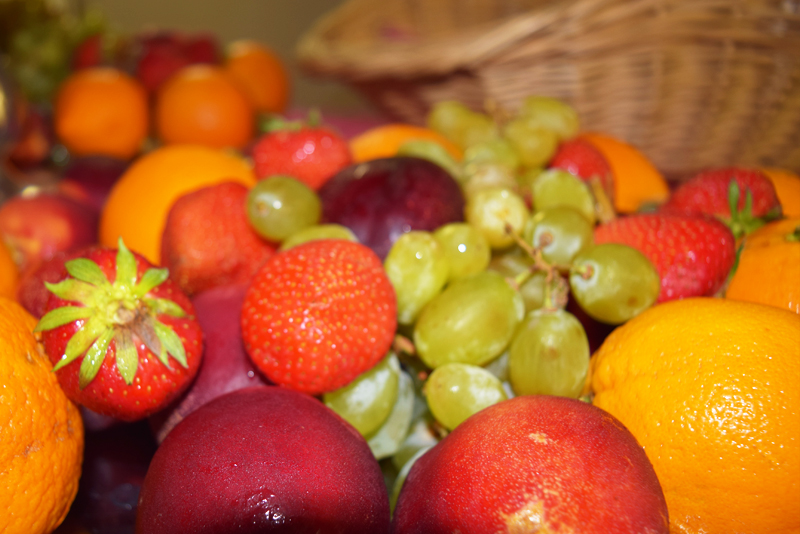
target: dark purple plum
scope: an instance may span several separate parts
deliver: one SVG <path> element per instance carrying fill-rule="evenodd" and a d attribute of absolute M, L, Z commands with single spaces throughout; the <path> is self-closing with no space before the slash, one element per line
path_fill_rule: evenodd
<path fill-rule="evenodd" d="M 171 406 L 153 415 L 150 420 L 156 440 L 160 443 L 176 424 L 199 407 L 215 398 L 231 391 L 257 385 L 265 385 L 269 383 L 260 373 L 245 352 L 241 334 L 240 317 L 247 285 L 231 285 L 213 288 L 197 294 L 192 300 L 196 315 L 204 334 L 204 354 L 197 376 L 187 391 Z"/>
<path fill-rule="evenodd" d="M 390 524 L 388 493 L 379 464 L 361 435 L 319 400 L 306 394 L 276 386 L 254 386 L 223 395 L 197 409 L 174 428 L 160 445 L 151 462 L 141 490 L 136 526 L 137 534 L 310 533 L 388 533 Z"/>
<path fill-rule="evenodd" d="M 449 173 L 437 165 L 424 159 L 409 157 L 394 157 L 369 161 L 352 165 L 342 170 L 329 180 L 318 192 L 322 202 L 324 222 L 340 224 L 351 229 L 362 244 L 370 248 L 383 260 L 393 244 L 399 236 L 412 230 L 432 231 L 447 223 L 464 221 L 464 198 L 460 186 Z"/>

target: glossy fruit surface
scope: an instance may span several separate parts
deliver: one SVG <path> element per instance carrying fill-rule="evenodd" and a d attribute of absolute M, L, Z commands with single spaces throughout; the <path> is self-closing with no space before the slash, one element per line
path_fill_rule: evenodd
<path fill-rule="evenodd" d="M 142 254 L 154 263 L 159 263 L 162 233 L 168 212 L 174 202 L 184 194 L 201 187 L 225 181 L 235 181 L 251 187 L 255 182 L 254 174 L 244 159 L 222 150 L 195 145 L 171 145 L 156 149 L 136 160 L 116 182 L 101 213 L 99 232 L 100 243 L 107 246 L 116 246 L 118 238 L 122 237 L 131 249 Z"/>
<path fill-rule="evenodd" d="M 105 67 L 98 67 L 78 71 L 69 76 L 60 87 L 56 97 L 53 120 L 56 134 L 62 143 L 75 155 L 101 155 L 129 159 L 138 154 L 149 131 L 149 105 L 144 87 L 136 80 L 121 70 Z"/>
<path fill-rule="evenodd" d="M 341 224 L 351 229 L 360 242 L 372 249 L 383 260 L 396 239 L 402 234 L 412 230 L 422 230 L 433 231 L 446 223 L 463 221 L 464 199 L 459 185 L 445 170 L 429 161 L 418 158 L 399 157 L 374 160 L 349 166 L 334 176 L 318 191 L 323 205 L 323 222 Z"/>
<path fill-rule="evenodd" d="M 0 501 L 3 505 L 0 515 L 0 530 L 9 534 L 48 534 L 63 521 L 77 493 L 83 455 L 84 439 L 84 428 L 78 408 L 66 397 L 52 371 L 52 365 L 37 345 L 37 341 L 32 332 L 37 321 L 21 307 L 9 299 L 0 296 L 0 346 L 3 356 L 0 360 L 0 427 L 0 463 L 3 467 L 0 488 Z"/>
<path fill-rule="evenodd" d="M 207 65 L 192 65 L 179 70 L 164 83 L 157 93 L 154 110 L 154 124 L 156 135 L 164 144 L 175 144 L 192 143 L 219 149 L 226 148 L 243 148 L 252 138 L 255 126 L 255 112 L 247 97 L 226 71 L 219 66 Z"/>
<path fill-rule="evenodd" d="M 800 315 L 768 306 L 716 298 L 693 298 L 656 305 L 611 333 L 593 358 L 592 385 L 595 405 L 613 414 L 636 436 L 652 462 L 668 502 L 672 532 L 706 532 L 710 534 L 743 531 L 757 533 L 797 531 L 800 526 L 800 439 L 800 392 L 793 386 L 800 378 Z"/>
<path fill-rule="evenodd" d="M 762 170 L 772 182 L 781 205 L 782 213 L 785 217 L 795 218 L 800 216 L 800 175 L 785 169 L 773 168 L 762 168 Z"/>
<path fill-rule="evenodd" d="M 266 113 L 283 113 L 289 103 L 292 83 L 289 73 L 283 61 L 274 50 L 262 43 L 252 40 L 242 39 L 230 43 L 227 48 L 224 68 L 239 85 L 257 112 Z"/>
<path fill-rule="evenodd" d="M 800 217 L 771 222 L 746 236 L 733 274 L 725 291 L 725 298 L 766 304 L 800 313 Z"/>
<path fill-rule="evenodd" d="M 169 434 L 157 451 L 150 465 L 142 488 L 136 527 L 137 534 L 226 533 L 233 528 L 242 533 L 292 532 L 300 534 L 357 532 L 367 534 L 389 532 L 389 506 L 388 493 L 379 467 L 362 436 L 318 400 L 301 393 L 272 386 L 260 386 L 236 391 L 215 399 L 190 415 Z"/>
<path fill-rule="evenodd" d="M 459 532 L 465 534 L 495 532 L 643 532 L 668 533 L 667 507 L 655 472 L 635 438 L 614 417 L 595 407 L 577 400 L 551 396 L 521 396 L 495 404 L 470 417 L 440 442 L 414 462 L 400 492 L 393 518 L 393 532 L 398 534 L 444 532 Z"/>
<path fill-rule="evenodd" d="M 290 176 L 272 175 L 257 182 L 247 193 L 246 208 L 247 218 L 252 228 L 263 238 L 275 242 L 280 242 L 297 232 L 317 224 L 321 215 L 321 203 L 315 192 L 306 184 Z"/>

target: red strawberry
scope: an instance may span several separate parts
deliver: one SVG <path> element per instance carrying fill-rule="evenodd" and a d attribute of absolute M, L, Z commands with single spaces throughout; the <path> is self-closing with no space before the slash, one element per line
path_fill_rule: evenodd
<path fill-rule="evenodd" d="M 574 138 L 563 142 L 559 146 L 549 165 L 549 168 L 562 169 L 588 182 L 594 177 L 598 178 L 609 200 L 613 200 L 614 185 L 612 169 L 602 153 L 586 140 L 579 138 Z"/>
<path fill-rule="evenodd" d="M 595 228 L 594 237 L 597 244 L 610 242 L 625 244 L 637 249 L 649 258 L 654 265 L 661 279 L 661 290 L 657 302 L 662 302 L 696 296 L 709 296 L 715 294 L 723 285 L 735 261 L 736 253 L 736 242 L 731 230 L 718 220 L 707 216 L 676 214 L 636 214 L 612 220 Z"/>
<path fill-rule="evenodd" d="M 754 230 L 768 221 L 781 215 L 780 203 L 771 180 L 759 170 L 733 167 L 712 169 L 700 173 L 677 187 L 666 204 L 661 208 L 663 212 L 684 213 L 702 213 L 718 217 L 729 226 L 737 237 Z"/>
<path fill-rule="evenodd" d="M 60 384 L 70 399 L 95 412 L 127 421 L 139 420 L 165 407 L 185 389 L 197 372 L 202 354 L 202 333 L 190 301 L 168 277 L 168 270 L 154 268 L 145 258 L 128 250 L 120 239 L 118 250 L 96 246 L 81 257 L 65 262 L 66 276 L 57 284 L 45 284 L 52 293 L 47 306 L 47 312 L 36 326 Z"/>
<path fill-rule="evenodd" d="M 247 292 L 242 310 L 242 332 L 246 350 L 258 368 L 274 383 L 314 395 L 325 393 L 342 387 L 379 362 L 390 349 L 396 329 L 396 297 L 392 286 L 377 255 L 364 245 L 346 240 L 327 239 L 309 242 L 286 250 L 271 257 L 257 274 Z"/>
<path fill-rule="evenodd" d="M 352 163 L 352 155 L 347 141 L 332 129 L 318 124 L 313 116 L 307 123 L 297 122 L 287 123 L 279 121 L 267 126 L 267 131 L 257 141 L 252 150 L 252 156 L 257 177 L 261 179 L 274 175 L 289 175 L 305 183 L 314 190 L 318 190 L 325 182 L 340 170 Z"/>

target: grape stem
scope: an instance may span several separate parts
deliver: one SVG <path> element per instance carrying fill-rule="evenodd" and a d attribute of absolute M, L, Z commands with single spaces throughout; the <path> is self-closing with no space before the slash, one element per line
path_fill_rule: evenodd
<path fill-rule="evenodd" d="M 598 219 L 602 224 L 610 222 L 616 218 L 616 213 L 608 193 L 603 186 L 598 176 L 592 176 L 588 182 L 591 190 L 595 198 L 596 205 L 595 207 Z"/>

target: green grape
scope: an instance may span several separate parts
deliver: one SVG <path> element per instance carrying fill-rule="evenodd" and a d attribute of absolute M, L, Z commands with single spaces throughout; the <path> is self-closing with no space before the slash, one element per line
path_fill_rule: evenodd
<path fill-rule="evenodd" d="M 415 398 L 413 380 L 406 372 L 400 370 L 399 375 L 397 398 L 389 414 L 381 426 L 370 434 L 366 436 L 367 442 L 375 458 L 379 460 L 390 457 L 396 454 L 408 436 L 413 418 L 413 411 Z"/>
<path fill-rule="evenodd" d="M 469 164 L 464 167 L 463 178 L 461 183 L 465 198 L 469 199 L 477 192 L 481 190 L 496 187 L 502 187 L 510 190 L 514 190 L 517 184 L 515 175 L 510 168 L 499 164 L 487 163 L 482 163 L 478 164 Z"/>
<path fill-rule="evenodd" d="M 532 183 L 531 191 L 534 211 L 538 211 L 557 206 L 566 206 L 574 208 L 584 216 L 593 225 L 597 222 L 594 198 L 589 186 L 579 178 L 565 171 L 558 169 L 550 169 L 539 174 Z"/>
<path fill-rule="evenodd" d="M 460 165 L 452 156 L 440 143 L 428 140 L 412 140 L 404 143 L 399 147 L 396 155 L 401 156 L 416 157 L 430 161 L 438 165 L 444 169 L 459 182 L 462 181 L 462 173 Z"/>
<path fill-rule="evenodd" d="M 490 262 L 488 269 L 498 272 L 509 278 L 515 279 L 523 275 L 524 280 L 519 286 L 518 290 L 523 300 L 526 312 L 540 308 L 544 305 L 546 286 L 546 272 L 539 270 L 530 273 L 533 266 L 533 259 L 519 247 L 514 247 L 508 251 L 495 255 Z"/>
<path fill-rule="evenodd" d="M 395 290 L 397 301 L 397 318 L 399 323 L 407 325 L 413 324 L 422 308 L 441 291 L 448 279 L 450 267 L 445 251 L 432 233 L 424 231 L 412 231 L 401 235 L 394 243 L 384 261 L 384 269 Z"/>
<path fill-rule="evenodd" d="M 394 465 L 396 469 L 401 470 L 412 457 L 421 449 L 436 445 L 440 438 L 434 433 L 432 429 L 434 422 L 433 416 L 428 409 L 426 401 L 422 400 L 420 402 L 424 408 L 424 412 L 413 418 L 408 432 L 403 442 L 397 450 L 392 456 L 391 461 Z M 415 404 L 418 397 L 415 396 Z"/>
<path fill-rule="evenodd" d="M 449 273 L 448 282 L 467 277 L 486 270 L 491 258 L 491 249 L 485 237 L 477 229 L 466 223 L 449 223 L 438 228 L 433 234 L 434 238 L 439 242 L 449 265 Z"/>
<path fill-rule="evenodd" d="M 501 381 L 491 373 L 482 367 L 463 363 L 449 363 L 434 369 L 425 383 L 424 392 L 431 412 L 439 423 L 451 431 L 470 416 L 487 407 L 507 399 Z"/>
<path fill-rule="evenodd" d="M 542 394 L 578 398 L 583 390 L 589 369 L 590 351 L 588 339 L 583 327 L 576 317 L 567 311 L 560 310 L 535 310 L 526 316 L 515 335 L 510 347 L 508 370 L 511 385 L 516 395 L 533 395 Z"/>
<path fill-rule="evenodd" d="M 358 240 L 354 233 L 348 228 L 344 226 L 336 224 L 316 224 L 318 225 L 309 226 L 298 231 L 292 234 L 281 243 L 279 250 L 285 250 L 309 241 L 325 239 L 341 239 L 358 242 Z"/>
<path fill-rule="evenodd" d="M 276 175 L 259 181 L 248 192 L 246 205 L 248 219 L 257 233 L 268 240 L 277 241 L 282 241 L 293 234 L 303 229 L 317 224 L 321 216 L 321 202 L 315 191 L 302 182 L 292 177 Z"/>
<path fill-rule="evenodd" d="M 502 133 L 502 137 L 508 141 L 517 154 L 522 165 L 529 168 L 542 167 L 553 157 L 558 146 L 558 137 L 553 131 L 541 128 L 529 126 L 527 122 L 521 118 L 515 118 L 504 125 Z"/>
<path fill-rule="evenodd" d="M 524 304 L 520 295 L 500 273 L 486 271 L 453 282 L 427 304 L 418 318 L 413 333 L 414 344 L 421 360 L 431 369 L 450 362 L 457 362 L 481 365 L 490 361 L 502 353 L 508 345 L 515 330 L 524 315 Z"/>
<path fill-rule="evenodd" d="M 436 102 L 432 107 L 426 119 L 427 126 L 452 141 L 454 141 L 455 133 L 461 130 L 473 111 L 461 102 L 448 100 Z"/>
<path fill-rule="evenodd" d="M 555 132 L 560 140 L 570 139 L 576 135 L 581 127 L 578 115 L 574 108 L 562 101 L 555 98 L 540 96 L 529 96 L 523 100 L 519 113 L 531 127 L 542 128 Z"/>
<path fill-rule="evenodd" d="M 557 206 L 538 211 L 531 218 L 525 228 L 524 237 L 525 241 L 534 248 L 539 248 L 545 261 L 551 264 L 562 266 L 568 266 L 577 254 L 593 243 L 593 225 L 580 213 L 571 207 Z"/>
<path fill-rule="evenodd" d="M 398 359 L 394 354 L 390 353 L 373 367 L 360 375 L 348 385 L 323 395 L 323 402 L 365 436 L 379 428 L 389 416 L 398 398 L 400 368 Z"/>
<path fill-rule="evenodd" d="M 623 244 L 608 243 L 592 246 L 577 255 L 573 262 L 569 277 L 570 289 L 576 301 L 587 314 L 602 322 L 610 324 L 621 324 L 648 308 L 656 302 L 660 289 L 660 278 L 655 268 L 648 258 L 636 249 Z"/>
<path fill-rule="evenodd" d="M 463 161 L 465 166 L 473 164 L 493 164 L 500 165 L 507 168 L 514 174 L 520 165 L 520 159 L 513 147 L 505 138 L 497 137 L 469 146 L 464 152 L 464 156 Z"/>
<path fill-rule="evenodd" d="M 489 372 L 502 382 L 508 382 L 508 369 L 509 353 L 507 349 L 498 357 L 484 365 L 483 368 Z"/>
<path fill-rule="evenodd" d="M 527 206 L 522 198 L 511 189 L 500 187 L 492 187 L 477 191 L 474 195 L 468 198 L 465 207 L 465 220 L 481 232 L 487 240 L 492 249 L 504 249 L 515 243 L 512 233 L 521 234 L 530 216 Z"/>
<path fill-rule="evenodd" d="M 478 144 L 485 143 L 491 140 L 499 137 L 497 126 L 492 118 L 485 114 L 472 112 L 473 113 L 465 117 L 466 120 L 461 129 L 455 133 L 454 143 L 463 149 L 467 149 L 471 146 Z"/>
<path fill-rule="evenodd" d="M 525 170 L 516 175 L 516 182 L 518 193 L 532 205 L 533 192 L 533 183 L 538 176 L 545 170 L 541 167 L 534 167 Z"/>
<path fill-rule="evenodd" d="M 390 513 L 393 513 L 395 507 L 402 487 L 409 473 L 415 462 L 427 452 L 433 445 L 428 445 L 417 450 L 415 454 L 405 462 L 395 478 L 390 495 Z"/>

